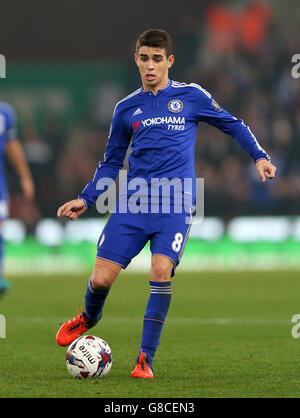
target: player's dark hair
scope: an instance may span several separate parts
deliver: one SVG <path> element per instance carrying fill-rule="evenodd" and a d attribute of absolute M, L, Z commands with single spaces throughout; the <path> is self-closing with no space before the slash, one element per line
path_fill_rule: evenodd
<path fill-rule="evenodd" d="M 172 53 L 173 48 L 172 41 L 172 40 L 170 36 L 165 30 L 159 29 L 149 29 L 142 33 L 139 37 L 136 44 L 136 51 L 138 52 L 140 48 L 140 47 L 144 46 L 156 48 L 160 48 L 165 49 L 166 55 L 168 58 Z"/>

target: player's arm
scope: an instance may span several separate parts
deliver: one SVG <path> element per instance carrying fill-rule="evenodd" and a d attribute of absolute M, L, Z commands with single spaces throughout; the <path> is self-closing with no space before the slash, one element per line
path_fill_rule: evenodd
<path fill-rule="evenodd" d="M 17 128 L 17 116 L 12 106 L 7 105 L 7 123 L 8 123 L 6 131 L 6 153 L 18 175 L 23 192 L 26 198 L 33 199 L 35 193 L 35 189 L 30 170 L 25 157 L 22 145 L 18 139 Z"/>
<path fill-rule="evenodd" d="M 101 179 L 110 179 L 115 180 L 123 166 L 123 162 L 131 139 L 132 133 L 126 118 L 125 112 L 117 105 L 114 112 L 113 116 L 108 140 L 104 157 L 104 161 L 100 162 L 98 167 L 95 172 L 93 180 L 87 184 L 78 198 L 63 205 L 58 209 L 57 216 L 63 216 L 71 220 L 74 220 L 88 209 L 94 205 L 98 197 L 104 190 L 100 187 Z"/>
<path fill-rule="evenodd" d="M 123 162 L 132 136 L 132 129 L 129 125 L 126 115 L 126 110 L 122 109 L 119 103 L 115 108 L 110 129 L 109 136 L 104 156 L 104 160 L 100 162 L 98 168 L 97 168 L 92 181 L 86 185 L 79 197 L 85 201 L 87 208 L 90 208 L 96 201 L 98 197 L 104 190 L 100 187 L 102 178 L 115 180 L 123 166 Z"/>
<path fill-rule="evenodd" d="M 260 179 L 264 182 L 266 177 L 270 179 L 275 178 L 276 167 L 271 162 L 270 156 L 267 153 L 260 145 L 248 126 L 244 124 L 243 120 L 238 119 L 225 110 L 220 107 L 208 92 L 198 86 L 200 91 L 197 91 L 196 95 L 197 99 L 196 104 L 196 116 L 199 121 L 204 121 L 216 127 L 225 133 L 231 135 L 248 153 L 255 163 Z"/>
<path fill-rule="evenodd" d="M 12 164 L 18 175 L 21 187 L 26 198 L 33 199 L 35 193 L 35 189 L 30 170 L 25 157 L 22 145 L 18 139 L 9 140 L 6 144 L 6 152 Z"/>

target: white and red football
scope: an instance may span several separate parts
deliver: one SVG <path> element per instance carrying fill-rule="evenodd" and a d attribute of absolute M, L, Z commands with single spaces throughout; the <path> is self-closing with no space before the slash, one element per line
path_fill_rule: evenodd
<path fill-rule="evenodd" d="M 90 335 L 82 336 L 73 341 L 71 345 L 68 347 L 66 355 L 66 362 L 67 368 L 73 377 L 80 379 L 95 378 L 99 378 L 105 376 L 109 371 L 112 364 L 112 356 L 110 347 L 104 340 L 98 337 Z"/>

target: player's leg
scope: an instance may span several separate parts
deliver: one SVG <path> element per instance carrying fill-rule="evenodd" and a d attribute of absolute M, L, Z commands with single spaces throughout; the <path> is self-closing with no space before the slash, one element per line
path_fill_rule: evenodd
<path fill-rule="evenodd" d="M 144 319 L 141 347 L 140 354 L 138 358 L 138 364 L 148 363 L 151 371 L 154 356 L 160 341 L 161 334 L 171 301 L 171 277 L 174 276 L 176 267 L 179 263 L 183 253 L 191 225 L 192 220 L 192 216 L 188 217 L 188 221 L 185 213 L 179 214 L 150 214 L 147 231 L 151 239 L 152 264 L 150 272 L 150 287 L 151 291 L 148 302 Z M 150 371 L 148 376 L 143 373 L 142 368 L 136 365 L 133 373 L 135 377 L 152 377 Z"/>
<path fill-rule="evenodd" d="M 102 310 L 107 296 L 112 285 L 122 268 L 122 266 L 109 261 L 98 258 L 96 258 L 92 275 L 88 278 L 87 289 L 85 295 L 85 310 L 78 314 L 70 320 L 65 322 L 60 328 L 57 333 L 56 338 L 57 343 L 62 346 L 68 345 L 78 337 L 89 329 L 96 325 L 102 315 Z"/>
<path fill-rule="evenodd" d="M 158 254 L 153 254 L 152 259 L 151 268 L 149 276 L 150 293 L 145 313 L 141 343 L 141 351 L 146 352 L 151 366 L 153 363 L 153 358 L 158 347 L 162 330 L 169 308 L 171 300 L 171 276 L 174 264 L 173 261 L 165 256 Z"/>
<path fill-rule="evenodd" d="M 101 318 L 103 306 L 110 289 L 113 283 L 122 269 L 127 267 L 131 260 L 144 246 L 147 241 L 147 237 L 144 232 L 143 225 L 144 222 L 142 214 L 133 214 L 129 213 L 125 214 L 114 213 L 110 217 L 99 239 L 98 243 L 97 258 L 95 264 L 93 273 L 88 282 L 85 298 L 85 312 L 87 319 L 92 326 Z"/>
<path fill-rule="evenodd" d="M 137 363 L 130 377 L 153 378 L 152 368 L 154 355 L 159 344 L 161 334 L 166 317 L 169 309 L 171 298 L 171 276 L 174 264 L 170 258 L 160 254 L 154 254 L 152 257 L 151 268 L 149 276 L 150 288 L 150 295 L 148 301 L 144 318 L 140 352 L 137 359 Z"/>
<path fill-rule="evenodd" d="M 3 257 L 4 253 L 3 249 L 3 223 L 6 218 L 7 218 L 8 214 L 8 202 L 6 196 L 6 192 L 5 188 L 3 184 L 0 184 L 0 296 L 4 295 L 8 290 L 9 290 L 10 286 L 9 282 L 5 279 L 3 277 Z"/>
<path fill-rule="evenodd" d="M 103 307 L 111 286 L 117 277 L 122 268 L 126 268 L 132 259 L 144 246 L 147 241 L 147 237 L 143 231 L 143 218 L 137 215 L 113 213 L 110 217 L 98 241 L 97 250 L 97 257 L 92 274 L 88 281 L 85 297 L 85 311 L 77 315 L 71 320 L 64 323 L 60 328 L 57 334 L 56 339 L 57 343 L 63 346 L 68 345 L 81 334 L 96 324 L 101 317 Z"/>
<path fill-rule="evenodd" d="M 84 313 L 87 321 L 90 327 L 95 325 L 100 319 L 102 315 L 102 311 L 104 304 L 109 292 L 112 285 L 116 279 L 118 275 L 122 269 L 122 266 L 113 262 L 97 257 L 95 261 L 93 272 L 89 279 L 88 278 L 87 288 L 85 296 L 85 309 Z"/>
<path fill-rule="evenodd" d="M 3 277 L 3 272 L 2 274 L 3 268 L 3 237 L 2 233 L 3 227 L 3 223 L 4 222 L 0 221 L 0 296 L 2 296 L 9 288 L 9 284 Z"/>

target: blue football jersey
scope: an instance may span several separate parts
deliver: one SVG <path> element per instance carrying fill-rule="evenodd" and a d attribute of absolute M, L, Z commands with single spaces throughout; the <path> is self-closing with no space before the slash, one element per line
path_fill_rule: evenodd
<path fill-rule="evenodd" d="M 17 119 L 16 114 L 12 106 L 4 102 L 0 102 L 0 172 L 3 173 L 3 162 L 5 147 L 6 142 L 17 138 L 16 123 Z"/>
<path fill-rule="evenodd" d="M 128 181 L 134 178 L 142 178 L 150 185 L 152 179 L 192 179 L 195 185 L 195 172 L 194 151 L 198 122 L 206 122 L 216 127 L 235 138 L 240 145 L 245 149 L 255 162 L 260 159 L 271 159 L 262 148 L 249 128 L 242 120 L 235 117 L 220 107 L 210 94 L 200 86 L 194 83 L 188 84 L 173 81 L 169 81 L 168 86 L 158 91 L 156 95 L 141 88 L 137 90 L 117 103 L 113 115 L 104 161 L 100 162 L 93 179 L 84 189 L 79 197 L 84 199 L 88 208 L 94 204 L 101 193 L 96 184 L 104 178 L 115 179 L 122 168 L 124 159 L 131 140 L 131 152 L 129 156 L 129 164 Z M 193 200 L 195 197 L 195 186 L 192 191 Z"/>
<path fill-rule="evenodd" d="M 0 220 L 6 219 L 8 215 L 8 200 L 6 178 L 4 168 L 4 160 L 5 146 L 7 142 L 16 139 L 17 135 L 16 128 L 16 114 L 12 106 L 7 103 L 0 102 Z"/>

